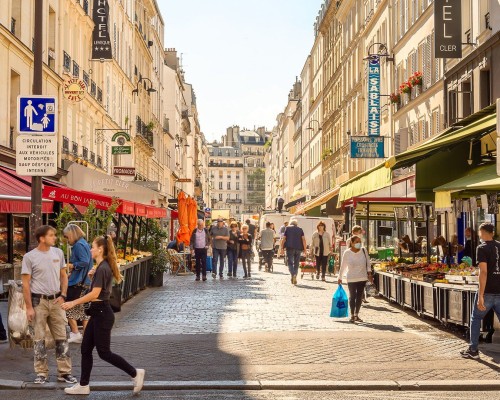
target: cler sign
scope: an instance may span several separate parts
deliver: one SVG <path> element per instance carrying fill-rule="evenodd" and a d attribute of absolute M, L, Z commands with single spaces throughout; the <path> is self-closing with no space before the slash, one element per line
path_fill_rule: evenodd
<path fill-rule="evenodd" d="M 461 0 L 435 0 L 434 4 L 435 28 L 435 46 L 434 53 L 436 58 L 462 58 L 462 37 L 461 28 L 462 24 L 461 15 Z"/>
<path fill-rule="evenodd" d="M 380 136 L 380 61 L 378 57 L 373 57 L 370 61 L 368 67 L 369 68 L 368 75 L 368 136 Z"/>

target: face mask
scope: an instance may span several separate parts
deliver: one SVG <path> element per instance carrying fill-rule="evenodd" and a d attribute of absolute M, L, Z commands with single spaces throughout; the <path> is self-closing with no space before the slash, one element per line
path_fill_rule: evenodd
<path fill-rule="evenodd" d="M 355 243 L 354 246 L 354 248 L 359 249 L 361 249 L 361 243 Z"/>

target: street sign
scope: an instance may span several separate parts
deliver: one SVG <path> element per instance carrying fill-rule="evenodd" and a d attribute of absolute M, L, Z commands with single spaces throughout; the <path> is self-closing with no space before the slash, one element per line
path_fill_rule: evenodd
<path fill-rule="evenodd" d="M 54 136 L 35 136 L 19 135 L 16 141 L 16 174 L 23 176 L 53 176 L 57 174 L 57 138 Z"/>
<path fill-rule="evenodd" d="M 462 58 L 462 18 L 461 14 L 462 2 L 458 1 L 440 0 L 435 0 L 434 7 L 434 24 L 435 28 L 434 41 L 434 54 L 435 58 Z"/>
<path fill-rule="evenodd" d="M 114 166 L 113 169 L 113 175 L 118 176 L 130 176 L 134 177 L 136 173 L 135 167 L 124 167 Z"/>
<path fill-rule="evenodd" d="M 21 134 L 29 134 L 40 135 L 55 134 L 57 131 L 57 98 L 54 96 L 38 95 L 23 96 L 19 95 L 17 101 L 17 110 L 18 114 L 17 131 Z"/>
<path fill-rule="evenodd" d="M 352 136 L 351 139 L 351 158 L 385 158 L 384 149 L 384 137 Z"/>
<path fill-rule="evenodd" d="M 190 183 L 192 180 L 188 178 L 180 178 L 176 180 L 178 181 L 176 182 L 183 183 Z"/>
<path fill-rule="evenodd" d="M 368 136 L 380 136 L 380 61 L 379 57 L 375 57 L 370 60 L 368 67 L 369 68 L 368 75 Z"/>
<path fill-rule="evenodd" d="M 112 146 L 112 155 L 120 155 L 131 154 L 131 146 Z"/>

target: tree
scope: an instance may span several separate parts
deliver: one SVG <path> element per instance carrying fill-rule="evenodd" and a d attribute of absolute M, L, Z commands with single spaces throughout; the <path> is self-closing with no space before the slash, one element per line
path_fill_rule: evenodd
<path fill-rule="evenodd" d="M 253 171 L 247 175 L 247 204 L 253 204 L 264 205 L 265 201 L 265 172 L 263 168 L 258 168 Z"/>

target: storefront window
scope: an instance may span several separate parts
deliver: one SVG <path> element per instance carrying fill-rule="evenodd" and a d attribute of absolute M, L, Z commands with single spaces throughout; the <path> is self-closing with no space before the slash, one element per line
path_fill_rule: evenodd
<path fill-rule="evenodd" d="M 14 262 L 21 262 L 23 257 L 27 251 L 27 234 L 29 227 L 29 218 L 24 216 L 16 216 L 16 214 L 13 218 L 13 244 Z"/>
<path fill-rule="evenodd" d="M 6 214 L 0 214 L 0 263 L 4 263 L 8 262 L 8 224 L 7 226 L 8 219 L 7 221 L 8 215 Z"/>

